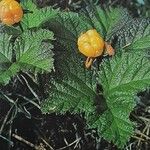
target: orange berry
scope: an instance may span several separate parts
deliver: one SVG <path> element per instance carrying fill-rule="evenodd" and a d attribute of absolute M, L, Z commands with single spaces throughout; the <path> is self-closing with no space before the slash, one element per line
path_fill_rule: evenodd
<path fill-rule="evenodd" d="M 23 11 L 21 6 L 17 1 L 13 0 L 3 0 L 1 1 L 0 2 L 0 19 L 2 23 L 8 25 L 12 25 L 19 22 L 22 18 L 23 16 Z"/>
<path fill-rule="evenodd" d="M 103 39 L 100 35 L 95 29 L 90 29 L 92 30 L 89 30 L 85 33 L 80 35 L 79 39 L 78 37 L 78 43 L 77 41 L 79 51 L 83 54 L 88 57 L 97 57 L 101 55 L 102 55 L 104 48 L 104 44 L 105 44 Z"/>

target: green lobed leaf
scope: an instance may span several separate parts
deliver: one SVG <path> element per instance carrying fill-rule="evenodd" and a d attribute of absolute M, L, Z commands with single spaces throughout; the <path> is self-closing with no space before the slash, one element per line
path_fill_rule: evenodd
<path fill-rule="evenodd" d="M 53 37 L 53 33 L 42 29 L 35 32 L 31 31 L 27 31 L 21 34 L 16 38 L 15 42 L 12 41 L 12 35 L 8 35 L 7 33 L 1 33 L 0 38 L 0 84 L 6 84 L 9 82 L 10 78 L 17 74 L 20 70 L 27 71 L 32 71 L 49 72 L 52 70 L 53 66 L 53 54 L 51 50 L 54 46 L 49 42 L 54 39 Z M 45 42 L 43 41 L 46 40 Z"/>
<path fill-rule="evenodd" d="M 77 113 L 86 112 L 85 114 L 86 116 L 91 113 L 95 107 L 94 104 L 94 100 L 96 97 L 95 89 L 96 87 L 96 81 L 93 75 L 93 71 L 88 71 L 83 65 L 83 64 L 77 54 L 76 56 L 73 49 L 71 55 L 66 52 L 60 52 L 60 56 L 57 56 L 55 70 L 56 68 L 55 78 L 51 79 L 50 83 L 51 87 L 50 92 L 50 96 L 47 100 L 42 103 L 42 109 L 43 113 L 57 112 L 62 114 L 68 111 L 72 112 L 73 113 Z"/>
<path fill-rule="evenodd" d="M 24 16 L 22 22 L 22 26 L 25 28 L 32 28 L 39 27 L 40 25 L 48 20 L 57 16 L 57 11 L 59 10 L 54 10 L 52 7 L 38 8 L 37 7 L 33 2 L 32 0 L 26 0 L 21 2 L 23 9 L 30 11 L 29 13 L 24 14 Z"/>
<path fill-rule="evenodd" d="M 91 124 L 94 127 L 98 127 L 99 132 L 104 136 L 107 140 L 112 141 L 119 147 L 123 147 L 125 143 L 129 140 L 129 138 L 133 133 L 133 124 L 129 119 L 130 112 L 132 111 L 135 106 L 135 104 L 134 100 L 133 100 L 137 93 L 145 89 L 150 86 L 150 69 L 149 62 L 148 58 L 141 55 L 135 54 L 125 53 L 120 57 L 121 56 L 116 56 L 113 58 L 109 60 L 104 61 L 100 66 L 101 70 L 98 74 L 99 78 L 98 79 L 100 85 L 101 83 L 104 91 L 103 93 L 106 100 L 106 102 L 108 109 Z"/>
<path fill-rule="evenodd" d="M 17 63 L 20 67 L 22 70 L 29 69 L 34 69 L 37 71 L 45 71 L 50 72 L 53 67 L 53 54 L 51 50 L 53 47 L 53 45 L 49 42 L 46 43 L 42 41 L 45 40 L 50 40 L 48 41 L 54 40 L 53 35 L 53 33 L 46 30 L 42 30 L 42 29 L 35 32 L 31 31 L 30 30 L 25 32 L 21 35 L 18 38 L 15 43 L 16 57 Z"/>

